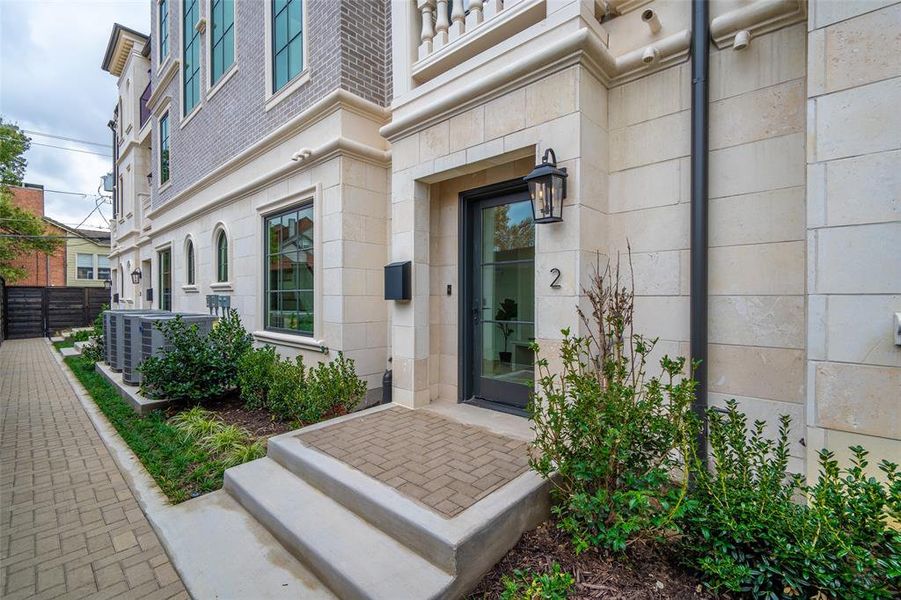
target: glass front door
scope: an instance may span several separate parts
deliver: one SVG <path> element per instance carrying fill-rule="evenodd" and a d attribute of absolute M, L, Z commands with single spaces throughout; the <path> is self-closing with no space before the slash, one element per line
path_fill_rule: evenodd
<path fill-rule="evenodd" d="M 473 202 L 469 214 L 469 238 L 472 244 L 470 271 L 471 358 L 468 367 L 471 371 L 471 399 L 513 409 L 525 409 L 533 389 L 534 373 L 534 356 L 530 346 L 534 339 L 534 281 L 535 233 L 530 202 L 527 193 L 517 192 Z"/>

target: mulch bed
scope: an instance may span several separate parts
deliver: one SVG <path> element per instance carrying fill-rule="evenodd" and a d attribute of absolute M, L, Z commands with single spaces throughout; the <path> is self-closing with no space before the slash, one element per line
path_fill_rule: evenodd
<path fill-rule="evenodd" d="M 699 581 L 678 564 L 677 558 L 656 546 L 632 547 L 626 557 L 612 557 L 591 551 L 578 555 L 574 555 L 569 537 L 558 530 L 553 522 L 548 522 L 525 534 L 517 544 L 483 579 L 470 596 L 470 600 L 499 598 L 503 590 L 502 577 L 513 573 L 515 569 L 529 570 L 537 572 L 549 571 L 553 562 L 559 563 L 562 569 L 574 575 L 576 583 L 570 594 L 571 599 L 601 598 L 606 599 L 649 599 L 662 600 L 711 599 L 716 597 L 701 587 Z"/>

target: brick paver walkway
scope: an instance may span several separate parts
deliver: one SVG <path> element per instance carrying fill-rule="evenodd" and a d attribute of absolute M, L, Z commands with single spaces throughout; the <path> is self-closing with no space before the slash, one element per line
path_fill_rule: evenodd
<path fill-rule="evenodd" d="M 5 341 L 0 348 L 0 532 L 0 595 L 6 600 L 22 598 L 110 598 L 151 599 L 185 598 L 189 597 L 133 495 L 43 339 Z"/>
<path fill-rule="evenodd" d="M 301 434 L 300 438 L 304 443 L 332 456 L 395 488 L 447 518 L 453 517 L 528 469 L 527 443 L 495 434 L 481 428 L 462 424 L 426 411 L 395 407 Z"/>

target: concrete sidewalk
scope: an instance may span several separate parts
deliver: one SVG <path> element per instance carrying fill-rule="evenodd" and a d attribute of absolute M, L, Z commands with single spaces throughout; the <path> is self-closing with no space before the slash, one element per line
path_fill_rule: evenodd
<path fill-rule="evenodd" d="M 0 348 L 0 531 L 0 591 L 6 600 L 21 598 L 113 598 L 154 599 L 185 598 L 189 596 L 134 496 L 44 340 L 6 340 Z"/>

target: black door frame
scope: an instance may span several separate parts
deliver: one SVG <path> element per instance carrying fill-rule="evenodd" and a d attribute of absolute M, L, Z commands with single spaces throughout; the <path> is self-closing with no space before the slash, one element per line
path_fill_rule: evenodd
<path fill-rule="evenodd" d="M 510 180 L 466 191 L 459 193 L 458 222 L 458 355 L 458 402 L 470 404 L 520 416 L 528 416 L 527 411 L 514 406 L 489 401 L 474 397 L 474 369 L 471 361 L 465 357 L 474 357 L 472 301 L 473 281 L 472 267 L 474 259 L 475 240 L 471 239 L 471 228 L 469 224 L 475 204 L 479 201 L 523 192 L 528 193 L 528 185 L 520 178 Z"/>

